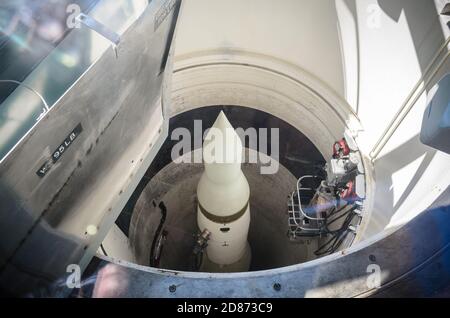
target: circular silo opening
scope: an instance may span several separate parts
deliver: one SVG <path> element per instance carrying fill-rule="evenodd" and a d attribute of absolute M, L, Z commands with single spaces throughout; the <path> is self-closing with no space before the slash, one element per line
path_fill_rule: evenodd
<path fill-rule="evenodd" d="M 262 130 L 258 137 L 264 139 L 252 144 L 249 138 L 244 140 L 246 159 L 242 165 L 242 170 L 250 185 L 250 203 L 251 219 L 248 240 L 252 253 L 250 271 L 271 269 L 305 262 L 319 257 L 314 253 L 328 240 L 326 236 L 309 236 L 292 238 L 289 234 L 289 224 L 288 201 L 300 177 L 307 175 L 316 175 L 321 178 L 315 181 L 314 188 L 326 177 L 325 166 L 326 160 L 312 142 L 300 131 L 281 119 L 266 112 L 241 106 L 209 106 L 187 111 L 171 118 L 169 136 L 138 187 L 124 211 L 116 222 L 129 239 L 135 262 L 141 265 L 180 271 L 198 271 L 198 260 L 193 252 L 200 230 L 197 225 L 197 185 L 204 168 L 202 162 L 193 162 L 197 152 L 201 152 L 201 143 L 195 143 L 194 134 L 203 135 L 204 131 L 210 127 L 221 110 L 223 110 L 235 128 Z M 181 139 L 173 137 L 173 132 L 180 128 L 185 129 L 192 138 L 190 152 L 180 153 L 174 159 L 173 148 Z M 268 154 L 277 158 L 274 173 L 262 173 L 262 169 L 268 166 Z M 311 192 L 302 199 L 308 202 L 315 193 Z M 256 154 L 257 163 L 248 159 Z"/>

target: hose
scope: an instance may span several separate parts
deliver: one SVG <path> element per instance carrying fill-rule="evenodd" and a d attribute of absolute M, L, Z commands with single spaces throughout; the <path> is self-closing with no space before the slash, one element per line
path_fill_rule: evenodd
<path fill-rule="evenodd" d="M 167 209 L 163 201 L 161 201 L 158 206 L 161 212 L 161 219 L 157 229 L 154 236 L 151 248 L 150 255 L 150 266 L 158 266 L 160 255 L 155 255 L 155 250 L 156 244 L 161 234 L 166 218 L 167 213 Z"/>

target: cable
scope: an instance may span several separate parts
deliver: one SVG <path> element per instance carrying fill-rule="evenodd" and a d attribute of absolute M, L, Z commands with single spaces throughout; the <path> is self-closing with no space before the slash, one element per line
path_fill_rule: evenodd
<path fill-rule="evenodd" d="M 109 256 L 108 255 L 105 250 L 103 246 L 103 244 L 100 245 L 101 250 L 105 256 Z"/>
<path fill-rule="evenodd" d="M 348 233 L 348 231 L 346 230 L 344 231 L 338 235 L 335 235 L 333 238 L 333 244 L 326 249 L 326 250 L 321 252 L 317 251 L 314 253 L 318 256 L 322 256 L 322 255 L 334 253 L 337 249 L 341 245 L 345 238 Z"/>
<path fill-rule="evenodd" d="M 338 238 L 337 237 L 336 235 L 334 236 L 329 240 L 317 249 L 314 253 L 315 255 L 319 256 L 325 254 L 328 250 L 329 249 L 325 250 L 327 251 L 321 252 L 326 246 Z"/>
<path fill-rule="evenodd" d="M 318 248 L 314 253 L 315 255 L 320 256 L 325 254 L 334 253 L 341 245 L 349 232 L 349 227 L 353 219 L 356 214 L 352 212 L 356 209 L 356 205 L 355 205 L 347 211 L 341 215 L 328 222 L 325 226 L 326 233 L 333 235 L 329 240 Z M 346 217 L 340 229 L 333 231 L 329 231 L 328 226 L 346 215 Z M 345 207 L 339 210 L 342 211 Z"/>
<path fill-rule="evenodd" d="M 203 256 L 204 252 L 202 250 L 200 253 L 196 254 L 194 254 L 194 270 L 197 271 L 199 270 L 203 261 Z"/>
<path fill-rule="evenodd" d="M 340 239 L 336 241 L 335 242 L 332 246 L 330 252 L 330 253 L 334 253 L 341 245 L 345 239 L 349 232 L 349 230 L 348 229 L 341 233 Z"/>
<path fill-rule="evenodd" d="M 156 266 L 157 261 L 159 258 L 159 256 L 155 255 L 155 247 L 159 237 L 160 237 L 163 226 L 164 225 L 167 213 L 167 209 L 163 201 L 161 201 L 159 205 L 159 206 L 161 213 L 161 219 L 157 229 L 154 236 L 151 248 L 150 255 L 150 266 Z"/>
<path fill-rule="evenodd" d="M 330 221 L 325 224 L 326 229 L 328 229 L 328 226 L 332 224 L 338 220 L 352 212 L 356 209 L 356 204 L 349 209 L 350 210 L 344 211 L 346 212 L 340 215 L 341 216 L 336 217 Z M 343 210 L 342 208 L 341 211 Z M 344 222 L 345 224 L 345 221 Z"/>

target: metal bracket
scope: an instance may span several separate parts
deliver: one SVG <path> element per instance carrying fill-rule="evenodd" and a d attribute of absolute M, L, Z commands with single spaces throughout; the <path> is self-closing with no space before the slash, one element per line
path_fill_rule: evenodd
<path fill-rule="evenodd" d="M 83 13 L 82 13 L 77 17 L 77 21 L 78 20 L 87 27 L 96 32 L 108 40 L 113 44 L 113 48 L 116 54 L 116 58 L 118 56 L 117 47 L 119 45 L 120 41 L 120 35 L 110 29 L 106 26 L 95 19 Z"/>

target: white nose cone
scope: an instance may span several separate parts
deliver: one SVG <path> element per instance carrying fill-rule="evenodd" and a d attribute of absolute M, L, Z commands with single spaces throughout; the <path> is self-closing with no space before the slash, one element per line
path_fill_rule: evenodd
<path fill-rule="evenodd" d="M 250 220 L 249 198 L 250 192 L 248 183 L 241 169 L 242 154 L 243 150 L 241 140 L 231 125 L 223 112 L 221 112 L 212 127 L 206 135 L 203 147 L 203 155 L 205 170 L 199 182 L 197 190 L 198 202 L 198 225 L 201 232 L 206 229 L 211 233 L 202 266 L 201 271 L 218 272 L 246 271 L 249 269 L 251 254 L 247 239 Z"/>

